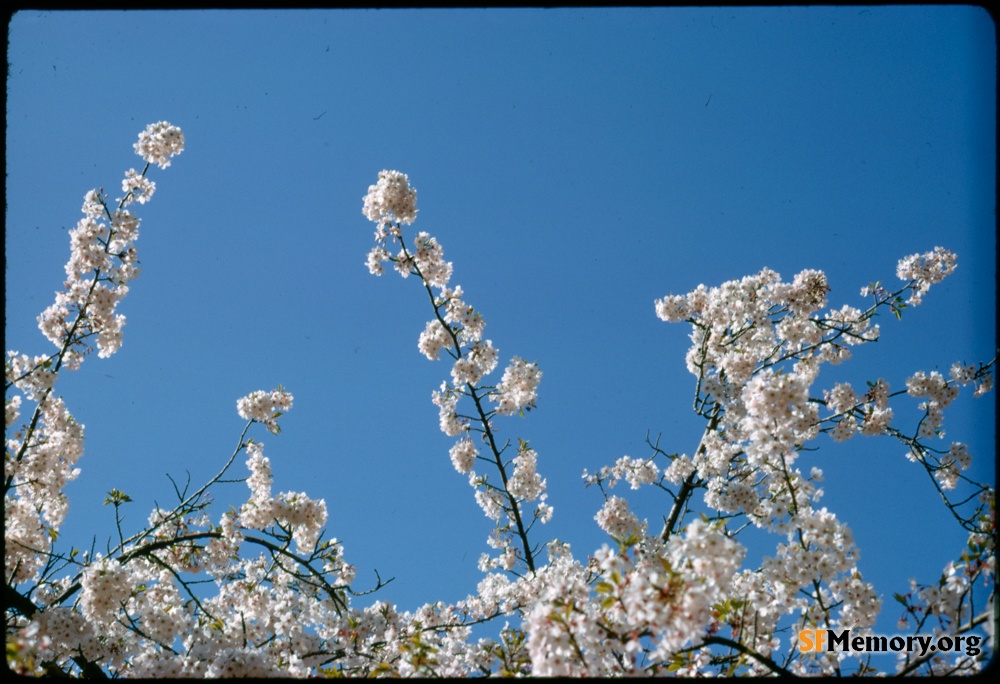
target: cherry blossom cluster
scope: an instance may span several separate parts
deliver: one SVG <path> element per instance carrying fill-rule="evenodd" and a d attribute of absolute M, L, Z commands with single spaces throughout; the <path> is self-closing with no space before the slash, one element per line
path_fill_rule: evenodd
<path fill-rule="evenodd" d="M 897 275 L 900 280 L 915 282 L 907 302 L 911 305 L 920 305 L 923 297 L 933 284 L 940 282 L 947 276 L 954 272 L 957 264 L 957 259 L 955 254 L 941 247 L 935 247 L 933 251 L 925 254 L 913 254 L 900 260 L 897 267 Z"/>
<path fill-rule="evenodd" d="M 606 501 L 604 505 L 595 516 L 595 519 L 602 530 L 615 539 L 624 541 L 645 533 L 647 525 L 646 521 L 639 521 L 638 517 L 629 509 L 627 500 L 612 495 Z"/>
<path fill-rule="evenodd" d="M 371 221 L 382 226 L 386 226 L 394 222 L 407 225 L 415 221 L 417 212 L 416 203 L 416 190 L 410 186 L 408 176 L 397 171 L 382 170 L 378 175 L 378 182 L 374 185 L 370 186 L 364 200 L 363 214 Z"/>
<path fill-rule="evenodd" d="M 149 164 L 155 163 L 162 169 L 167 168 L 171 163 L 170 159 L 183 151 L 185 143 L 185 138 L 181 129 L 165 121 L 160 121 L 147 126 L 145 130 L 140 134 L 139 139 L 134 145 L 135 152 Z"/>
<path fill-rule="evenodd" d="M 68 342 L 81 349 L 68 356 L 67 365 L 77 367 L 83 352 L 83 339 L 95 336 L 101 358 L 114 354 L 121 346 L 124 317 L 115 311 L 118 303 L 128 292 L 127 283 L 138 274 L 136 252 L 132 243 L 138 236 L 139 221 L 125 209 L 119 209 L 107 216 L 110 226 L 97 220 L 106 210 L 107 197 L 91 190 L 85 201 L 84 212 L 89 215 L 70 232 L 72 253 L 66 267 L 67 289 L 56 294 L 56 301 L 39 316 L 39 327 L 45 336 L 59 348 Z"/>
<path fill-rule="evenodd" d="M 279 388 L 268 392 L 259 390 L 239 399 L 237 403 L 237 411 L 241 418 L 251 421 L 259 422 L 265 425 L 270 432 L 276 434 L 280 431 L 276 419 L 292 408 L 293 396 L 289 393 Z"/>
<path fill-rule="evenodd" d="M 723 600 L 745 553 L 744 548 L 717 528 L 697 520 L 688 525 L 683 537 L 674 535 L 666 544 L 648 537 L 635 547 L 618 552 L 606 546 L 596 553 L 589 571 L 565 558 L 561 560 L 566 569 L 544 585 L 525 622 L 533 674 L 544 676 L 603 676 L 666 672 L 679 651 L 689 645 L 700 646 L 716 620 L 714 607 Z"/>
<path fill-rule="evenodd" d="M 537 389 L 541 376 L 541 372 L 535 363 L 529 363 L 515 356 L 505 371 L 500 382 L 491 396 L 497 405 L 496 412 L 501 415 L 511 415 L 525 408 L 534 408 L 537 395 Z"/>
<path fill-rule="evenodd" d="M 5 477 L 11 489 L 5 497 L 5 561 L 8 581 L 30 581 L 45 563 L 45 554 L 50 551 L 55 532 L 59 530 L 68 512 L 68 499 L 63 490 L 68 483 L 77 478 L 80 472 L 76 465 L 83 454 L 84 429 L 69 413 L 63 400 L 46 393 L 39 400 L 31 426 L 23 426 L 11 435 L 8 430 L 17 422 L 20 397 L 16 395 L 6 400 L 8 437 L 6 442 Z"/>
<path fill-rule="evenodd" d="M 305 493 L 283 492 L 276 496 L 271 495 L 271 472 L 269 459 L 263 456 L 263 443 L 254 443 L 247 446 L 247 466 L 251 473 L 247 483 L 251 491 L 251 498 L 240 508 L 239 521 L 243 527 L 251 529 L 263 529 L 274 523 L 286 530 L 292 530 L 292 536 L 300 553 L 304 553 L 315 547 L 327 521 L 326 501 L 310 499 Z"/>
<path fill-rule="evenodd" d="M 978 368 L 974 365 L 967 365 L 956 362 L 950 370 L 950 375 L 953 381 L 963 385 L 972 383 L 975 387 L 974 396 L 978 397 L 982 396 L 991 391 L 993 384 L 993 375 L 991 371 L 992 365 L 980 364 Z"/>

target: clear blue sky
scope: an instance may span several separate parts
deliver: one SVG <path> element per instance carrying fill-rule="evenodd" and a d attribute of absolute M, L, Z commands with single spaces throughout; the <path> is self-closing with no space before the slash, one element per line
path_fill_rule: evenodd
<path fill-rule="evenodd" d="M 830 306 L 863 305 L 858 289 L 875 278 L 894 283 L 897 258 L 943 245 L 959 253 L 959 270 L 899 322 L 883 317 L 881 342 L 856 349 L 854 362 L 821 372 L 815 389 L 882 376 L 898 389 L 910 373 L 992 358 L 995 342 L 995 45 L 992 19 L 977 7 L 165 12 L 18 12 L 11 21 L 7 80 L 6 348 L 35 355 L 52 351 L 34 323 L 60 285 L 83 195 L 101 185 L 115 196 L 124 170 L 142 163 L 130 147 L 147 123 L 165 119 L 185 130 L 188 149 L 165 171 L 151 169 L 157 195 L 142 208 L 141 273 L 120 310 L 128 316 L 122 351 L 107 361 L 90 356 L 78 373 L 64 373 L 58 388 L 88 435 L 62 541 L 84 547 L 113 533 L 113 511 L 100 502 L 112 486 L 133 496 L 126 529 L 142 526 L 154 501 L 172 502 L 167 474 L 199 484 L 217 471 L 239 440 L 238 396 L 283 384 L 296 397 L 278 438 L 258 430 L 275 475 L 275 491 L 296 490 L 327 499 L 330 535 L 342 539 L 362 589 L 379 573 L 398 578 L 380 597 L 410 609 L 430 600 L 455 601 L 474 591 L 488 527 L 464 478 L 453 470 L 430 396 L 450 370 L 419 355 L 416 341 L 432 311 L 414 280 L 370 276 L 364 264 L 374 227 L 361 216 L 362 197 L 382 168 L 403 170 L 418 190 L 418 228 L 438 237 L 470 302 L 482 311 L 502 363 L 514 355 L 538 362 L 543 374 L 537 412 L 499 422 L 504 438 L 530 440 L 547 481 L 555 518 L 535 539 L 559 537 L 581 558 L 608 541 L 592 519 L 602 499 L 580 476 L 625 454 L 645 457 L 644 435 L 662 433 L 666 450 L 692 453 L 703 427 L 690 410 L 694 379 L 684 367 L 688 328 L 656 319 L 653 299 L 772 268 L 789 280 L 802 268 L 824 269 L 832 286 Z M 895 626 L 892 591 L 906 591 L 908 577 L 930 582 L 965 543 L 923 472 L 907 461 L 898 442 L 857 437 L 841 446 L 824 437 L 798 464 L 826 470 L 825 503 L 852 527 L 862 552 L 861 569 L 886 600 L 885 631 Z M 995 395 L 975 401 L 965 391 L 945 416 L 947 439 L 969 443 L 975 479 L 995 482 Z M 624 491 L 656 528 L 670 501 Z M 243 484 L 218 490 L 215 517 L 246 496 Z M 897 425 L 911 427 L 919 418 L 914 401 L 896 408 Z M 750 558 L 772 553 L 780 537 L 766 537 Z"/>

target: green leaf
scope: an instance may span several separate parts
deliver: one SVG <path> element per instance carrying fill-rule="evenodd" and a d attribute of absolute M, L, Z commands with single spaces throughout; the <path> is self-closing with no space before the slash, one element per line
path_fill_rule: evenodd
<path fill-rule="evenodd" d="M 133 501 L 130 496 L 119 490 L 114 488 L 107 493 L 103 505 L 112 504 L 116 506 Z"/>

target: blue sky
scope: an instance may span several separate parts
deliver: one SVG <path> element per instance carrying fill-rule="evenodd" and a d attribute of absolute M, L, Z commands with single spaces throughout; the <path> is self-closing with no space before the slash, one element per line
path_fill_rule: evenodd
<path fill-rule="evenodd" d="M 515 355 L 538 362 L 543 372 L 537 412 L 499 421 L 504 438 L 527 438 L 538 454 L 556 516 L 534 539 L 561 538 L 582 558 L 608 541 L 592 519 L 603 500 L 580 476 L 625 454 L 644 457 L 647 430 L 669 451 L 692 453 L 703 426 L 690 410 L 694 379 L 684 367 L 688 328 L 656 319 L 652 300 L 772 268 L 789 280 L 805 267 L 828 272 L 831 306 L 863 305 L 858 289 L 874 279 L 894 283 L 897 259 L 941 245 L 959 253 L 959 270 L 899 321 L 882 318 L 882 341 L 856 350 L 852 363 L 823 369 L 815 389 L 882 376 L 898 389 L 910 373 L 992 358 L 995 347 L 995 46 L 993 21 L 978 7 L 794 8 L 163 12 L 18 12 L 11 21 L 7 89 L 6 348 L 34 355 L 51 351 L 34 322 L 62 281 L 69 240 L 85 192 L 101 185 L 114 195 L 124 171 L 141 163 L 130 147 L 147 123 L 165 119 L 185 130 L 188 148 L 167 170 L 151 169 L 157 195 L 139 211 L 141 275 L 120 309 L 128 318 L 121 352 L 61 376 L 59 388 L 88 437 L 62 540 L 82 547 L 113 534 L 113 512 L 100 501 L 112 486 L 133 496 L 126 529 L 142 526 L 154 502 L 171 503 L 170 475 L 199 484 L 215 473 L 236 446 L 243 423 L 234 410 L 238 396 L 283 384 L 296 397 L 278 438 L 258 430 L 275 475 L 275 491 L 305 491 L 328 502 L 330 535 L 342 539 L 362 589 L 379 573 L 397 580 L 379 595 L 408 609 L 430 600 L 455 601 L 474 591 L 488 527 L 464 478 L 453 470 L 430 396 L 450 370 L 419 355 L 416 339 L 432 313 L 415 281 L 371 276 L 364 265 L 374 227 L 361 216 L 362 197 L 382 168 L 403 170 L 418 190 L 418 229 L 436 235 L 503 361 Z M 930 483 L 893 441 L 857 438 L 839 446 L 823 438 L 799 463 L 826 471 L 825 504 L 851 526 L 862 552 L 861 570 L 885 598 L 887 630 L 898 616 L 890 597 L 913 577 L 929 582 L 960 552 L 965 536 L 946 516 Z M 948 439 L 969 443 L 975 480 L 995 482 L 995 402 L 964 393 L 944 417 Z M 624 492 L 656 528 L 670 501 Z M 217 490 L 216 517 L 248 491 L 240 484 Z M 916 424 L 916 401 L 896 410 L 899 426 Z M 780 538 L 767 537 L 750 558 L 772 553 Z"/>

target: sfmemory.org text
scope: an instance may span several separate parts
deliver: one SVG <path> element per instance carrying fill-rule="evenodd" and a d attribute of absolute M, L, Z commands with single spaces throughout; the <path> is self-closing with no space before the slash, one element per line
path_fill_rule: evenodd
<path fill-rule="evenodd" d="M 929 652 L 958 652 L 963 650 L 968 657 L 975 657 L 981 653 L 980 645 L 983 637 L 976 635 L 941 636 L 921 635 L 895 636 L 859 635 L 851 636 L 851 629 L 844 629 L 839 632 L 833 629 L 803 629 L 798 634 L 800 652 L 836 651 L 849 652 L 912 652 L 922 657 Z"/>

